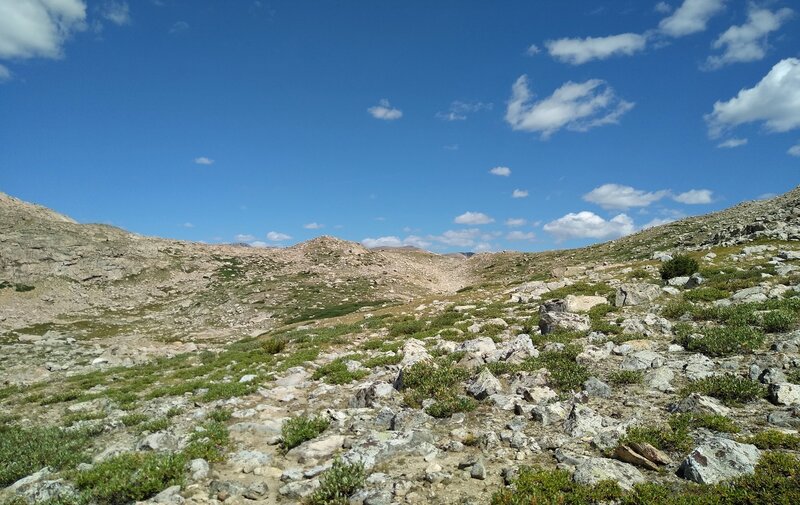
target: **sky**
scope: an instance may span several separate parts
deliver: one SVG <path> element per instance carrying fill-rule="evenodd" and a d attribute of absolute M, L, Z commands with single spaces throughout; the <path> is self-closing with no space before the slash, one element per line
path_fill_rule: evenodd
<path fill-rule="evenodd" d="M 67 0 L 0 0 L 0 191 L 53 208 L 82 222 L 109 223 L 140 234 L 212 243 L 246 242 L 254 246 L 287 246 L 321 235 L 333 235 L 370 246 L 416 246 L 438 252 L 519 250 L 532 251 L 578 246 L 617 238 L 657 224 L 788 191 L 800 182 L 800 5 L 791 0 L 640 0 L 440 1 Z"/>

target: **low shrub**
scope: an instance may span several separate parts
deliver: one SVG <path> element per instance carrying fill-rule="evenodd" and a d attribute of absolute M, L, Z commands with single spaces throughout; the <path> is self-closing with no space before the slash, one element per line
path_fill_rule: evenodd
<path fill-rule="evenodd" d="M 668 280 L 677 277 L 686 276 L 690 276 L 699 270 L 699 263 L 695 259 L 685 255 L 676 255 L 676 256 L 662 264 L 659 270 L 662 280 Z"/>
<path fill-rule="evenodd" d="M 765 390 L 764 386 L 757 382 L 750 379 L 730 374 L 719 376 L 714 376 L 702 379 L 691 383 L 681 390 L 681 395 L 687 395 L 694 392 L 699 393 L 703 395 L 715 397 L 725 403 L 734 405 L 748 402 L 765 396 Z"/>
<path fill-rule="evenodd" d="M 288 420 L 283 423 L 281 433 L 281 445 L 284 451 L 287 451 L 298 446 L 304 442 L 315 438 L 327 429 L 330 423 L 328 420 L 320 416 L 311 417 L 307 416 L 299 416 Z"/>
<path fill-rule="evenodd" d="M 308 500 L 309 505 L 347 505 L 350 503 L 349 498 L 365 485 L 366 477 L 363 464 L 350 464 L 342 462 L 338 457 L 334 461 L 330 469 L 323 474 L 320 480 L 320 486 L 314 492 Z"/>

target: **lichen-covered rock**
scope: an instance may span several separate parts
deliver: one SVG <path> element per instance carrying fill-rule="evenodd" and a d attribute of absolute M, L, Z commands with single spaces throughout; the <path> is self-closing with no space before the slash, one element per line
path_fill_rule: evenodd
<path fill-rule="evenodd" d="M 703 484 L 713 484 L 743 475 L 753 473 L 760 457 L 761 451 L 753 445 L 739 443 L 731 440 L 718 437 L 714 437 L 694 449 L 681 464 L 679 471 L 680 475 L 686 479 Z"/>

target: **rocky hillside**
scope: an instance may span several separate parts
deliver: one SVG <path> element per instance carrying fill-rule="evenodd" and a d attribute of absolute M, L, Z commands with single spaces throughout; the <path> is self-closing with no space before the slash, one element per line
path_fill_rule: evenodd
<path fill-rule="evenodd" d="M 800 189 L 771 200 L 747 203 L 712 215 L 691 218 L 586 249 L 533 254 L 513 253 L 443 256 L 410 249 L 371 250 L 326 236 L 285 250 L 213 246 L 137 236 L 112 227 L 80 224 L 51 211 L 0 194 L 0 504 L 237 503 L 385 504 L 402 503 L 797 503 L 800 491 Z"/>

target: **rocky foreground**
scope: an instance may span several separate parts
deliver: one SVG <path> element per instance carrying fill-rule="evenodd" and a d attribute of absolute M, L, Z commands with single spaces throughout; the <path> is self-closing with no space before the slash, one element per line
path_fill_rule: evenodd
<path fill-rule="evenodd" d="M 478 255 L 467 260 L 411 251 L 377 252 L 330 239 L 283 252 L 194 245 L 131 236 L 115 229 L 91 229 L 121 243 L 135 243 L 135 258 L 121 248 L 107 257 L 80 226 L 50 211 L 7 201 L 6 211 L 37 225 L 23 230 L 0 218 L 0 312 L 3 382 L 0 392 L 0 504 L 135 503 L 349 503 L 370 505 L 405 503 L 800 503 L 800 195 L 797 190 L 771 202 L 750 204 L 581 251 L 560 253 Z"/>

